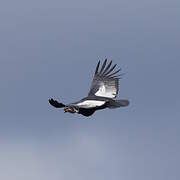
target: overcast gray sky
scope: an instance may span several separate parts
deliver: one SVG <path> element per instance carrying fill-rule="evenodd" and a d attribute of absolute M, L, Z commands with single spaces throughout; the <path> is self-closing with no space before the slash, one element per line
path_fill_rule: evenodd
<path fill-rule="evenodd" d="M 93 180 L 180 180 L 180 105 L 180 85 L 179 80 L 180 72 L 180 0 L 153 0 L 149 1 L 141 0 L 93 0 L 89 1 L 79 0 L 53 0 L 49 1 L 45 0 L 1 0 L 0 5 L 0 118 L 0 179 L 5 180 Z M 97 112 L 89 118 L 78 115 L 65 114 L 61 111 L 53 108 L 48 103 L 48 98 L 52 97 L 66 103 L 76 101 L 87 95 L 97 61 L 105 58 L 111 59 L 121 67 L 126 74 L 120 82 L 120 89 L 119 98 L 128 98 L 131 102 L 129 107 L 115 110 L 106 110 Z"/>

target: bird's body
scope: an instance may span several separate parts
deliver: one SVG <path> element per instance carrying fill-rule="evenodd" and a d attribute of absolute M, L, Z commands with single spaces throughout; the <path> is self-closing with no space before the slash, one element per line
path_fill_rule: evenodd
<path fill-rule="evenodd" d="M 77 102 L 65 105 L 56 101 L 57 100 L 50 99 L 49 102 L 51 105 L 57 108 L 64 108 L 64 112 L 77 113 L 81 114 L 85 116 L 90 116 L 97 110 L 106 109 L 104 108 L 109 108 L 111 109 L 126 106 L 128 106 L 129 102 L 128 100 L 115 100 L 116 97 L 118 93 L 119 87 L 119 80 L 122 74 L 118 75 L 117 74 L 121 69 L 118 70 L 114 72 L 112 71 L 115 69 L 116 65 L 112 66 L 112 61 L 106 66 L 107 62 L 106 58 L 99 72 L 100 60 L 97 65 L 94 77 L 88 96 Z"/>

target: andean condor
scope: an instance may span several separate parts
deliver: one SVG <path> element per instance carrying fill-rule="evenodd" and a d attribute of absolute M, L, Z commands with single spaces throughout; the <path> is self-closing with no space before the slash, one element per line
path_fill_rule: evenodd
<path fill-rule="evenodd" d="M 127 100 L 115 100 L 118 94 L 119 86 L 119 79 L 121 79 L 122 74 L 117 74 L 122 70 L 120 69 L 119 69 L 115 71 L 115 68 L 118 64 L 112 65 L 112 59 L 107 65 L 107 60 L 106 58 L 101 68 L 99 69 L 100 64 L 100 60 L 98 63 L 95 72 L 94 76 L 88 96 L 77 102 L 69 104 L 66 105 L 57 101 L 53 99 L 49 99 L 49 103 L 56 108 L 64 108 L 64 112 L 75 113 L 81 114 L 85 116 L 90 116 L 97 110 L 99 110 L 107 108 L 113 109 L 114 108 L 124 107 L 129 105 L 129 101 Z"/>

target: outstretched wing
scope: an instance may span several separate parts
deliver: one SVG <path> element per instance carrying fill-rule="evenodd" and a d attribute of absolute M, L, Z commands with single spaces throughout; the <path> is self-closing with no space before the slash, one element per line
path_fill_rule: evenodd
<path fill-rule="evenodd" d="M 57 101 L 51 98 L 50 100 L 49 98 L 49 102 L 53 107 L 57 108 L 61 108 L 65 107 L 65 105 L 61 103 L 60 103 Z"/>
<path fill-rule="evenodd" d="M 105 60 L 100 70 L 99 71 L 100 61 L 98 63 L 95 72 L 92 84 L 90 90 L 90 91 L 88 95 L 93 95 L 101 97 L 111 98 L 114 99 L 118 95 L 119 85 L 119 79 L 120 79 L 122 74 L 118 74 L 121 70 L 122 69 L 115 70 L 116 64 L 112 66 L 112 60 L 107 66 L 107 59 L 105 59 Z"/>
<path fill-rule="evenodd" d="M 91 100 L 85 99 L 87 100 L 83 100 L 75 104 L 80 108 L 86 108 L 84 109 L 96 108 L 102 106 L 107 102 L 102 100 L 101 101 L 99 100 Z"/>

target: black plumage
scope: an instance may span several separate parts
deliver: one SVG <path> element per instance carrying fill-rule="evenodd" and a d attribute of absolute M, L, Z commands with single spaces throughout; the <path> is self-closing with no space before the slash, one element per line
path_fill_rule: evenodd
<path fill-rule="evenodd" d="M 65 105 L 51 98 L 48 102 L 53 106 L 57 108 L 64 108 L 64 112 L 76 113 L 81 114 L 85 116 L 90 116 L 97 110 L 105 109 L 106 108 L 110 108 L 110 109 L 128 106 L 129 102 L 128 100 L 115 100 L 118 94 L 119 88 L 119 80 L 123 74 L 118 73 L 122 70 L 120 69 L 115 70 L 117 64 L 116 64 L 112 66 L 112 59 L 107 65 L 107 59 L 105 59 L 104 64 L 103 62 L 101 69 L 100 66 L 100 60 L 98 63 L 96 67 L 94 77 L 87 97 L 77 102 Z"/>

